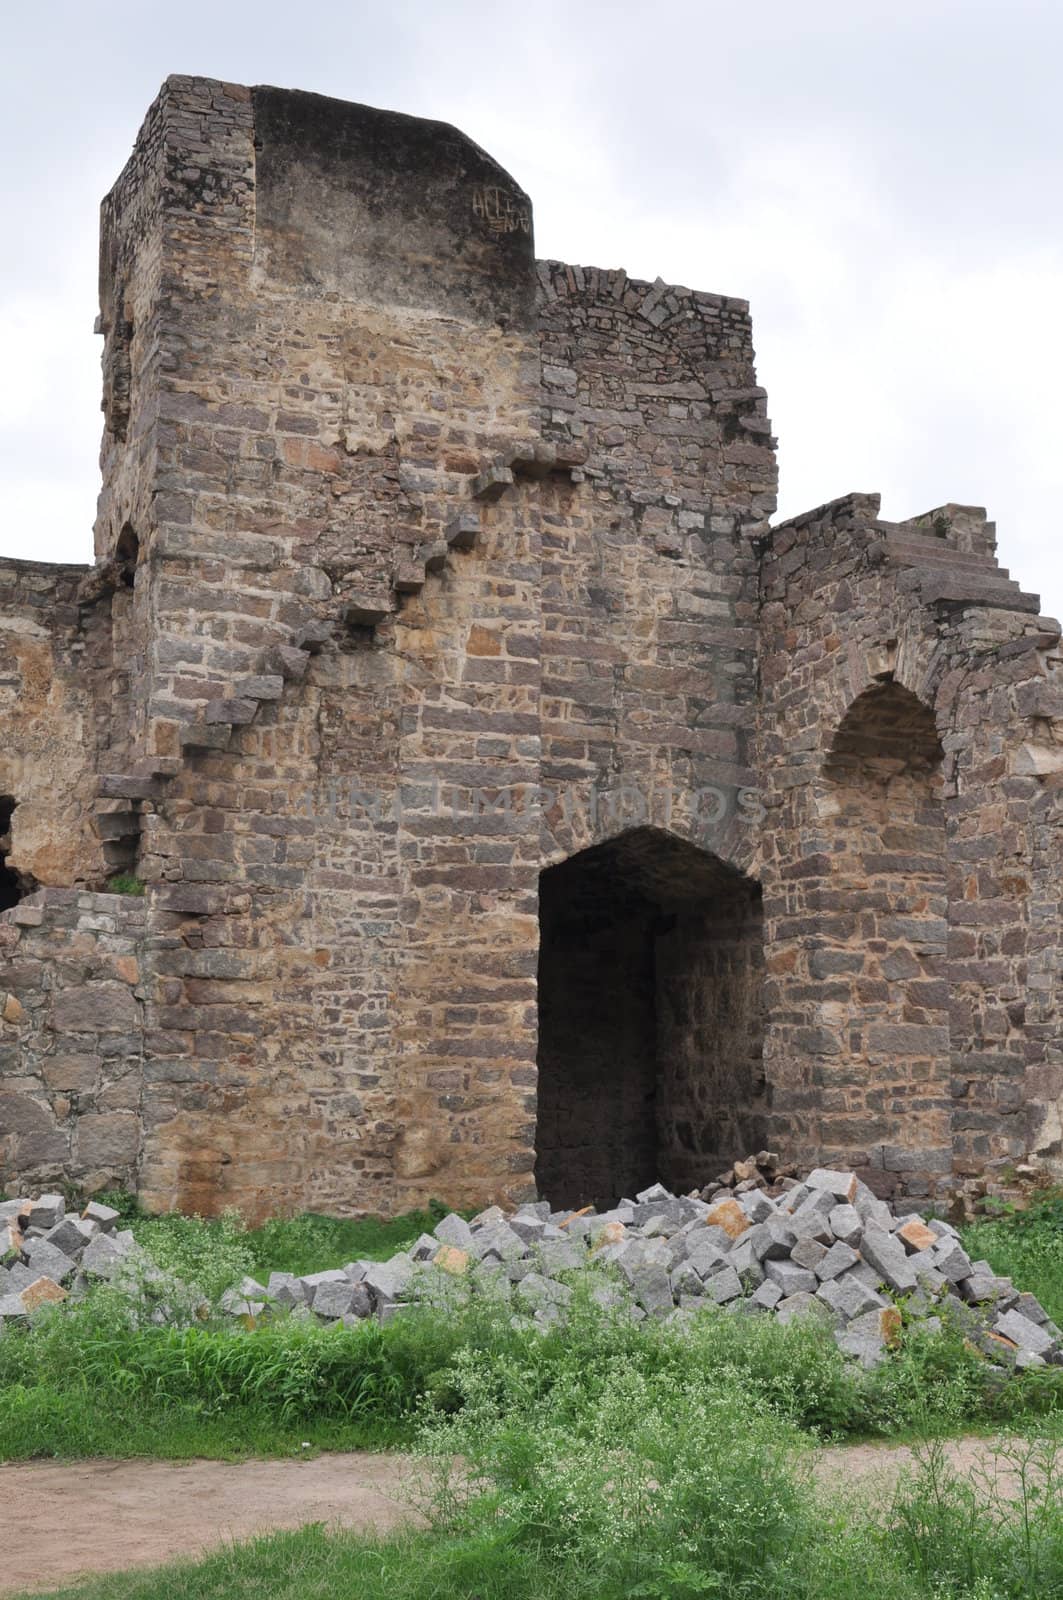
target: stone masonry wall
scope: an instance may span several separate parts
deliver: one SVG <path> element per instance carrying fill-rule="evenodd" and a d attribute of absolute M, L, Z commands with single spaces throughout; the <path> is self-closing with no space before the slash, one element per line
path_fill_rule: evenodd
<path fill-rule="evenodd" d="M 10 560 L 0 562 L 0 722 L 5 730 L 0 746 L 0 793 L 16 800 L 7 865 L 29 884 L 57 885 L 97 881 L 102 866 L 90 819 L 98 745 L 106 730 L 97 724 L 101 684 L 94 668 L 105 671 L 111 659 L 105 619 L 82 615 L 77 596 L 87 568 Z"/>
<path fill-rule="evenodd" d="M 795 1152 L 868 1167 L 868 1180 L 883 1192 L 934 1193 L 957 1175 L 1040 1148 L 1058 1156 L 1043 1130 L 1058 1092 L 1058 900 L 1048 888 L 1048 860 L 1059 860 L 1058 752 L 1051 726 L 1024 717 L 1023 706 L 1056 712 L 1059 629 L 996 568 L 983 516 L 979 538 L 965 537 L 977 519 L 964 508 L 948 507 L 915 525 L 882 524 L 874 498 L 853 496 L 773 531 L 765 558 L 762 620 L 764 703 L 761 756 L 769 818 L 762 869 L 768 950 L 766 1071 L 772 1088 L 770 1129 Z M 1036 1037 L 1026 1028 L 1031 1001 L 1040 1015 Z"/>
<path fill-rule="evenodd" d="M 144 902 L 127 896 L 45 888 L 0 916 L 4 992 L 0 1028 L 0 1170 L 13 1174 L 32 1173 L 53 1181 L 71 1181 L 91 1190 L 136 1185 L 144 1126 L 142 1097 L 144 1084 L 143 981 L 148 909 Z"/>
<path fill-rule="evenodd" d="M 169 78 L 102 213 L 103 473 L 93 571 L 8 562 L 0 574 L 0 716 L 15 812 L 11 865 L 51 888 L 0 917 L 5 1006 L 0 1178 L 130 1182 L 153 1208 L 394 1212 L 442 1194 L 454 1205 L 525 1199 L 538 1181 L 580 1195 L 659 1176 L 685 1187 L 763 1140 L 804 1164 L 856 1165 L 879 1192 L 934 1195 L 963 1173 L 1036 1150 L 1063 1167 L 1059 986 L 1061 729 L 1059 631 L 997 566 L 985 514 L 953 505 L 902 525 L 881 522 L 874 498 L 854 496 L 772 529 L 776 462 L 745 301 L 534 258 L 531 203 L 511 177 L 456 129 L 293 92 Z M 146 881 L 144 900 L 80 894 L 122 867 Z"/>

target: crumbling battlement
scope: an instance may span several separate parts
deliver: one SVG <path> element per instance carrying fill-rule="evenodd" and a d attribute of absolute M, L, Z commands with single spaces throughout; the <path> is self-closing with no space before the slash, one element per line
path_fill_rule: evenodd
<path fill-rule="evenodd" d="M 744 301 L 534 258 L 531 201 L 498 164 L 454 128 L 293 92 L 175 76 L 166 82 L 101 216 L 104 435 L 94 569 L 8 563 L 0 575 L 0 638 L 12 656 L 0 767 L 4 1036 L 0 1176 L 27 1189 L 60 1179 L 134 1184 L 149 1206 L 389 1211 L 428 1197 L 610 1201 L 656 1180 L 689 1187 L 765 1141 L 792 1159 L 857 1169 L 879 1193 L 931 1198 L 973 1167 L 1035 1153 L 1063 1161 L 1059 1019 L 1059 630 L 997 565 L 985 513 L 955 505 L 890 525 L 871 496 L 853 496 L 774 528 L 775 452 Z M 147 886 L 143 899 L 100 892 L 132 875 Z"/>

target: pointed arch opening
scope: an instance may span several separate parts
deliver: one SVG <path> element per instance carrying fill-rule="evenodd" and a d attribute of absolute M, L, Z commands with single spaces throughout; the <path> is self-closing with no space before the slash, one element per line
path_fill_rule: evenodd
<path fill-rule="evenodd" d="M 941 744 L 931 709 L 892 678 L 884 678 L 858 696 L 839 725 L 824 764 L 821 800 L 829 843 L 829 871 L 817 890 L 817 927 L 804 956 L 816 988 L 815 1037 L 822 1111 L 817 1140 L 832 1163 L 865 1159 L 867 1150 L 879 1149 L 884 1169 L 877 1180 L 885 1193 L 900 1184 L 899 1168 L 905 1167 L 908 1192 L 918 1194 L 918 1166 L 898 1151 L 939 1150 L 948 1145 L 949 1025 L 946 953 L 948 890 Z"/>
<path fill-rule="evenodd" d="M 702 1184 L 736 1157 L 758 1147 L 762 1132 L 763 937 L 760 886 L 714 856 L 661 830 L 641 827 L 542 871 L 540 884 L 539 1021 L 536 1175 L 539 1192 L 559 1207 L 611 1203 L 660 1179 L 677 1190 Z"/>

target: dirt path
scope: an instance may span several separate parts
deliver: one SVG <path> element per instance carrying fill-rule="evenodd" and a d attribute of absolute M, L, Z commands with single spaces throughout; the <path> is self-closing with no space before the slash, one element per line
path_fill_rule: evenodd
<path fill-rule="evenodd" d="M 55 1588 L 80 1576 L 160 1563 L 182 1556 L 198 1556 L 220 1543 L 315 1521 L 383 1533 L 415 1517 L 404 1491 L 410 1477 L 410 1462 L 401 1456 L 351 1453 L 297 1460 L 255 1461 L 232 1463 L 199 1460 L 183 1463 L 102 1460 L 65 1464 L 38 1462 L 0 1466 L 0 1498 L 8 1531 L 0 1561 L 0 1595 Z"/>
<path fill-rule="evenodd" d="M 83 1575 L 159 1563 L 181 1556 L 196 1556 L 223 1542 L 312 1522 L 383 1532 L 416 1518 L 408 1494 L 412 1473 L 410 1460 L 398 1455 L 351 1453 L 319 1456 L 304 1460 L 175 1463 L 134 1461 L 39 1462 L 0 1466 L 0 1499 L 9 1533 L 17 1527 L 19 1536 L 4 1538 L 0 1570 L 0 1597 L 26 1590 L 48 1591 Z M 823 1480 L 888 1491 L 914 1459 L 910 1447 L 863 1445 L 834 1447 L 819 1453 L 815 1473 Z M 948 1459 L 963 1473 L 993 1465 L 995 1441 L 969 1438 L 949 1442 Z"/>

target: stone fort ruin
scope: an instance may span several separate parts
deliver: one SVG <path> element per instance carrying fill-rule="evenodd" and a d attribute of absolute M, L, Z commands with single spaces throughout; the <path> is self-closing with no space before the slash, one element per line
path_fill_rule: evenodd
<path fill-rule="evenodd" d="M 745 301 L 534 258 L 531 202 L 505 171 L 454 128 L 306 94 L 177 76 L 166 82 L 102 211 L 103 475 L 92 567 L 6 560 L 0 568 L 0 1067 L 0 1180 L 27 1192 L 64 1179 L 90 1189 L 124 1183 L 153 1208 L 393 1212 L 439 1194 L 455 1205 L 543 1193 L 558 1205 L 610 1200 L 659 1178 L 681 1190 L 763 1143 L 800 1162 L 855 1168 L 881 1195 L 935 1197 L 961 1176 L 1037 1153 L 1063 1172 L 1061 994 L 1063 684 L 1058 627 L 994 560 L 994 529 L 980 510 L 952 504 L 900 524 L 880 520 L 877 497 L 854 494 L 774 527 L 776 462 Z"/>

